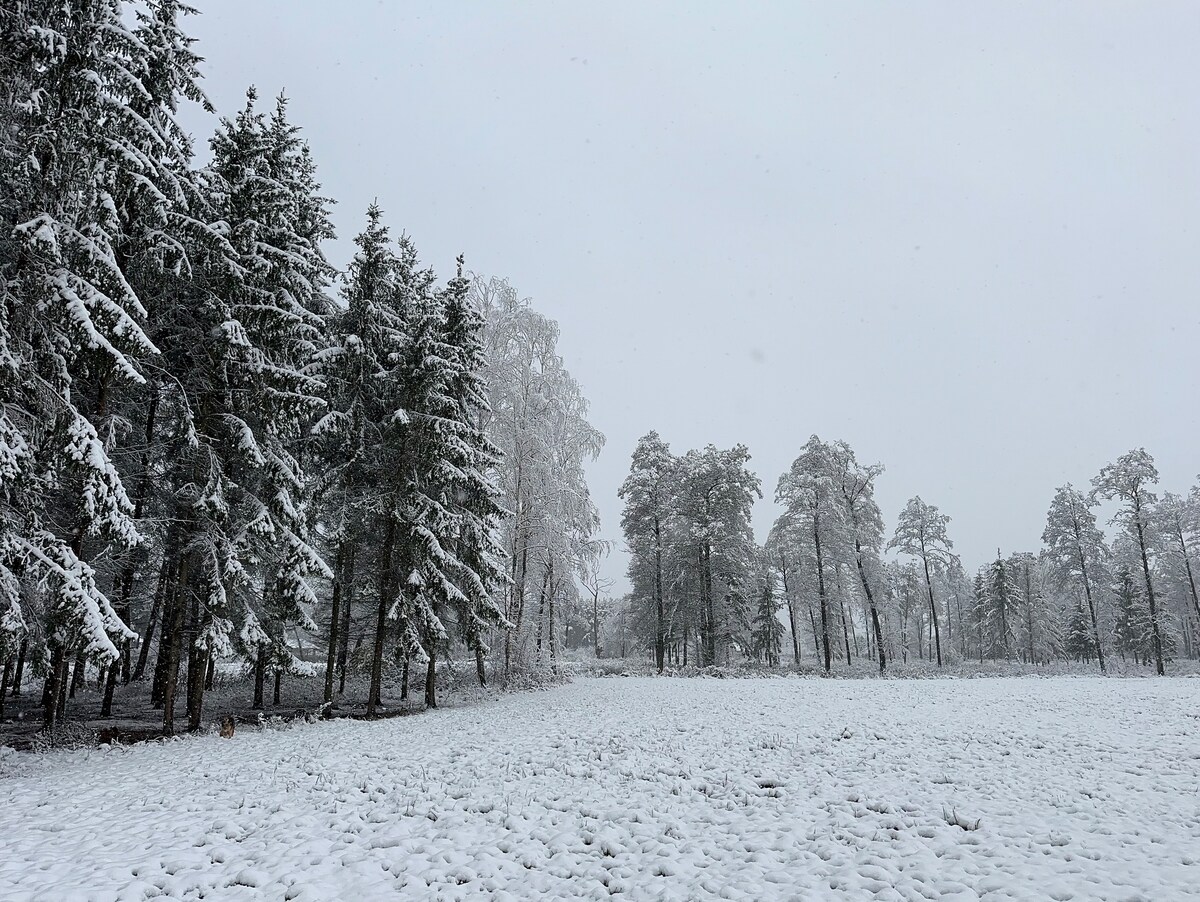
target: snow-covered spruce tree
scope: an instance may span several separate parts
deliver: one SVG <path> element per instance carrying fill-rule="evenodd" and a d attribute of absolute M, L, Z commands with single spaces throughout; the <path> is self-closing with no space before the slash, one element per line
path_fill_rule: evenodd
<path fill-rule="evenodd" d="M 172 732 L 181 665 L 186 659 L 189 729 L 200 727 L 203 695 L 213 658 L 242 649 L 256 664 L 256 703 L 261 705 L 264 668 L 299 667 L 288 650 L 283 631 L 290 625 L 312 628 L 306 608 L 316 601 L 307 578 L 328 569 L 308 543 L 303 474 L 297 448 L 322 404 L 323 385 L 309 371 L 322 340 L 323 289 L 331 272 L 318 246 L 330 232 L 307 156 L 279 101 L 271 123 L 256 107 L 253 89 L 242 112 L 224 122 L 212 140 L 213 160 L 201 175 L 205 216 L 216 225 L 196 241 L 190 274 L 171 285 L 180 300 L 159 319 L 155 335 L 172 378 L 163 382 L 164 409 L 171 415 L 163 425 L 171 443 L 166 477 L 172 488 L 171 527 L 166 538 L 170 590 L 165 593 L 158 676 L 166 733 Z"/>
<path fill-rule="evenodd" d="M 983 584 L 983 592 L 979 614 L 988 657 L 1012 661 L 1017 640 L 1016 629 L 1019 617 L 1018 607 L 1022 601 L 1022 592 L 1012 563 L 1001 556 L 998 549 L 997 558 L 986 568 Z"/>
<path fill-rule="evenodd" d="M 784 627 L 778 618 L 780 605 L 774 582 L 774 577 L 764 558 L 761 566 L 756 595 L 754 613 L 751 624 L 751 652 L 756 659 L 771 667 L 779 665 L 784 631 Z"/>
<path fill-rule="evenodd" d="M 380 509 L 374 488 L 384 476 L 389 457 L 384 442 L 394 424 L 390 421 L 400 406 L 397 381 L 391 372 L 393 356 L 401 352 L 406 341 L 406 309 L 400 283 L 401 269 L 379 207 L 373 203 L 367 212 L 367 225 L 355 240 L 358 250 L 348 269 L 342 294 L 346 308 L 328 313 L 329 348 L 320 353 L 320 373 L 327 387 L 329 409 L 314 427 L 315 450 L 323 464 L 313 483 L 334 571 L 327 646 L 325 702 L 332 702 L 335 667 L 340 677 L 339 692 L 344 691 L 352 607 L 359 593 L 372 585 L 374 543 L 379 534 Z"/>
<path fill-rule="evenodd" d="M 1124 505 L 1113 521 L 1119 525 L 1136 544 L 1141 566 L 1150 617 L 1150 631 L 1157 674 L 1165 674 L 1162 639 L 1150 560 L 1154 527 L 1153 507 L 1157 499 L 1152 487 L 1158 482 L 1158 474 L 1152 456 L 1140 447 L 1123 455 L 1117 461 L 1104 467 L 1092 481 L 1094 498 L 1119 501 Z"/>
<path fill-rule="evenodd" d="M 788 471 L 780 477 L 776 491 L 776 502 L 784 506 L 784 511 L 778 521 L 808 547 L 813 563 L 811 571 L 815 578 L 820 615 L 820 636 L 819 651 L 823 656 L 825 671 L 830 672 L 832 656 L 830 637 L 832 575 L 839 559 L 838 552 L 845 544 L 845 508 L 843 504 L 837 470 L 830 447 L 814 435 L 808 441 Z"/>
<path fill-rule="evenodd" d="M 186 218 L 188 143 L 173 117 L 180 97 L 205 102 L 195 85 L 195 58 L 177 24 L 186 7 L 164 0 L 148 3 L 128 22 L 118 0 L 90 2 L 22 3 L 0 15 L 0 82 L 6 86 L 0 102 L 0 183 L 2 291 L 0 357 L 5 368 L 0 441 L 6 448 L 0 467 L 6 505 L 22 514 L 0 513 L 0 555 L 4 566 L 47 594 L 45 636 L 51 647 L 45 721 L 52 726 L 60 714 L 58 699 L 73 651 L 78 672 L 85 656 L 107 663 L 130 636 L 99 584 L 110 582 L 85 563 L 102 549 L 135 545 L 134 508 L 112 458 L 121 423 L 120 406 L 143 382 L 155 349 L 144 328 L 157 300 L 147 296 L 144 273 L 183 264 L 177 233 Z"/>
<path fill-rule="evenodd" d="M 1094 628 L 1082 596 L 1076 596 L 1074 604 L 1068 607 L 1065 634 L 1063 644 L 1064 653 L 1069 659 L 1080 662 L 1089 661 L 1097 654 L 1098 648 L 1094 634 Z"/>
<path fill-rule="evenodd" d="M 657 669 L 661 674 L 665 664 L 667 621 L 664 568 L 669 521 L 672 514 L 673 482 L 676 472 L 677 460 L 656 432 L 651 431 L 640 439 L 634 451 L 629 474 L 618 492 L 625 504 L 622 519 L 622 528 L 630 556 L 629 575 L 634 597 L 652 606 L 654 617 L 654 652 Z"/>
<path fill-rule="evenodd" d="M 1069 483 L 1057 489 L 1048 513 L 1046 526 L 1042 536 L 1052 577 L 1059 586 L 1083 593 L 1091 626 L 1093 643 L 1101 672 L 1106 672 L 1104 649 L 1097 610 L 1098 601 L 1094 594 L 1097 581 L 1102 585 L 1107 581 L 1106 566 L 1110 553 L 1093 511 L 1094 503 Z"/>
<path fill-rule="evenodd" d="M 1014 575 L 1019 591 L 1019 623 L 1016 629 L 1018 640 L 1015 650 L 1031 664 L 1049 660 L 1061 647 L 1060 630 L 1051 601 L 1045 589 L 1045 573 L 1048 563 L 1031 552 L 1018 552 L 1009 557 L 1008 566 Z"/>
<path fill-rule="evenodd" d="M 1152 660 L 1154 652 L 1150 628 L 1150 618 L 1144 595 L 1144 590 L 1139 583 L 1134 567 L 1122 560 L 1115 566 L 1115 582 L 1113 588 L 1115 604 L 1115 617 L 1113 629 L 1113 643 L 1123 660 L 1128 656 L 1140 663 L 1148 663 Z"/>
<path fill-rule="evenodd" d="M 374 714 L 382 704 L 382 665 L 389 623 L 395 621 L 399 659 L 427 662 L 426 705 L 436 706 L 436 660 L 452 636 L 447 625 L 457 627 L 461 639 L 477 653 L 477 664 L 481 672 L 485 631 L 509 625 L 493 595 L 504 576 L 498 532 L 501 513 L 494 476 L 501 457 L 483 428 L 488 405 L 483 377 L 483 320 L 469 299 L 469 284 L 460 271 L 444 290 L 434 289 L 432 273 L 417 270 L 415 252 L 407 240 L 400 241 L 398 277 L 401 347 L 391 355 L 388 379 L 394 381 L 394 406 L 382 422 L 384 466 L 373 489 L 381 518 L 383 545 L 379 557 L 378 604 L 367 712 Z"/>
<path fill-rule="evenodd" d="M 416 249 L 407 235 L 397 241 L 394 309 L 400 345 L 388 354 L 385 392 L 377 424 L 379 457 L 372 493 L 372 508 L 377 517 L 375 548 L 367 555 L 376 561 L 374 629 L 367 706 L 369 716 L 381 709 L 384 656 L 390 640 L 402 661 L 426 661 L 421 627 L 425 628 L 426 642 L 431 630 L 447 635 L 439 620 L 419 625 L 416 616 L 431 611 L 427 603 L 417 610 L 413 598 L 423 587 L 415 535 L 423 526 L 425 492 L 437 493 L 432 480 L 436 442 L 430 440 L 447 370 L 447 351 L 441 346 L 434 272 L 420 267 Z M 393 623 L 396 631 L 392 641 L 387 637 Z"/>
<path fill-rule="evenodd" d="M 470 282 L 463 274 L 463 258 L 458 257 L 456 274 L 441 293 L 442 321 L 450 368 L 445 390 L 447 406 L 444 416 L 455 424 L 447 436 L 447 451 L 441 460 L 442 503 L 452 511 L 453 521 L 449 537 L 453 554 L 444 570 L 444 581 L 436 597 L 453 614 L 461 640 L 474 655 L 479 683 L 485 685 L 486 636 L 495 628 L 511 628 L 495 595 L 507 578 L 500 529 L 504 516 L 496 476 L 503 454 L 487 435 L 485 423 L 489 408 L 483 339 L 485 324 L 481 310 L 470 299 Z M 598 526 L 598 518 L 589 499 L 584 506 L 587 525 L 581 529 L 585 541 Z M 431 655 L 426 684 L 426 703 L 436 706 L 434 659 Z M 570 466 L 579 456 L 566 440 L 558 445 L 561 466 Z M 578 546 L 572 547 L 574 563 L 582 564 L 585 551 Z"/>
<path fill-rule="evenodd" d="M 923 567 L 938 666 L 942 666 L 941 631 L 933 587 L 933 571 L 949 566 L 954 557 L 953 544 L 948 537 L 947 528 L 950 518 L 941 513 L 937 507 L 926 503 L 918 496 L 909 500 L 900 514 L 895 533 L 887 546 L 919 559 Z"/>

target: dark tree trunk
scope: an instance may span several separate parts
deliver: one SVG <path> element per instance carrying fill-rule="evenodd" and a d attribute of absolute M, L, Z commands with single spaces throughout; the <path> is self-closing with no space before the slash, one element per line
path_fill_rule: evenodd
<path fill-rule="evenodd" d="M 405 702 L 409 696 L 410 661 L 406 658 L 402 663 L 402 672 L 400 700 Z"/>
<path fill-rule="evenodd" d="M 476 674 L 480 687 L 486 687 L 486 674 L 485 661 L 482 647 L 477 644 L 474 650 L 476 667 Z"/>
<path fill-rule="evenodd" d="M 781 549 L 780 556 L 780 571 L 784 596 L 787 607 L 790 636 L 793 652 L 794 663 L 798 666 L 801 660 L 800 644 L 798 639 L 795 608 L 795 604 L 790 591 L 789 580 L 789 573 L 786 556 Z"/>
<path fill-rule="evenodd" d="M 133 670 L 131 679 L 135 681 L 143 678 L 156 625 L 159 618 L 166 585 L 168 581 L 169 565 L 168 561 L 164 556 L 150 612 L 144 631 L 139 650 L 138 660 Z"/>
<path fill-rule="evenodd" d="M 174 722 L 175 704 L 182 654 L 184 617 L 188 606 L 190 561 L 189 556 L 185 554 L 180 564 L 178 578 L 171 607 L 172 613 L 169 634 L 165 630 L 163 639 L 169 646 L 163 696 L 164 724 L 163 729 L 164 735 L 174 735 Z"/>
<path fill-rule="evenodd" d="M 1156 598 L 1154 592 L 1149 564 L 1143 525 L 1141 521 L 1141 513 L 1140 508 L 1135 511 L 1136 530 L 1142 562 L 1150 614 L 1154 655 L 1157 675 L 1164 675 L 1165 671 L 1160 630 L 1158 620 Z"/>
<path fill-rule="evenodd" d="M 328 636 L 323 700 L 326 705 L 332 705 L 334 687 L 334 680 L 338 641 L 338 632 L 340 625 L 346 552 L 344 543 L 339 543 L 335 564 L 335 577 L 332 593 L 329 632 Z"/>
<path fill-rule="evenodd" d="M 666 623 L 664 597 L 662 581 L 662 560 L 661 527 L 660 520 L 656 513 L 653 524 L 655 547 L 655 591 L 656 613 L 655 660 L 658 673 L 663 673 L 665 662 L 665 639 Z"/>
<path fill-rule="evenodd" d="M 196 732 L 201 729 L 203 708 L 203 701 L 210 664 L 210 654 L 207 649 L 202 650 L 198 649 L 195 655 L 195 662 L 196 670 L 194 678 L 190 671 L 193 662 L 189 661 L 189 681 L 194 681 L 194 688 L 190 694 L 188 708 L 188 732 Z"/>
<path fill-rule="evenodd" d="M 711 564 L 711 545 L 706 541 L 700 545 L 700 553 L 702 588 L 704 595 L 704 613 L 702 635 L 702 653 L 701 667 L 707 667 L 716 664 L 717 641 L 717 630 Z"/>
<path fill-rule="evenodd" d="M 86 669 L 86 660 L 84 647 L 80 647 L 76 654 L 71 677 L 69 689 L 69 698 L 74 699 L 77 689 L 84 686 Z"/>
<path fill-rule="evenodd" d="M 61 690 L 66 679 L 67 661 L 65 652 L 61 645 L 54 643 L 51 650 L 49 667 L 43 693 L 43 727 L 47 730 L 52 730 L 58 725 L 61 715 L 60 705 L 63 694 Z"/>
<path fill-rule="evenodd" d="M 111 716 L 118 670 L 118 664 L 115 662 L 107 668 L 104 684 L 104 694 L 100 714 L 103 719 Z"/>
<path fill-rule="evenodd" d="M 434 643 L 430 643 L 429 656 L 427 667 L 425 686 L 425 704 L 427 708 L 437 708 L 436 689 L 436 654 Z"/>
<path fill-rule="evenodd" d="M 256 710 L 263 710 L 265 706 L 264 694 L 266 663 L 266 649 L 262 646 L 258 646 L 254 664 L 254 692 L 252 708 Z"/>
<path fill-rule="evenodd" d="M 343 594 L 341 624 L 339 631 L 338 667 L 339 675 L 339 682 L 338 695 L 344 695 L 349 656 L 349 636 L 351 624 L 351 613 L 353 605 L 354 595 L 353 589 L 354 585 L 356 546 L 351 544 L 347 566 L 346 586 Z"/>
<path fill-rule="evenodd" d="M 15 671 L 11 693 L 12 697 L 20 697 L 25 663 L 27 655 L 28 643 L 28 639 L 24 638 L 21 643 L 17 658 Z"/>
<path fill-rule="evenodd" d="M 4 715 L 5 704 L 9 691 L 10 684 L 12 677 L 14 664 L 13 660 L 10 656 L 4 663 L 2 674 L 0 677 L 0 718 Z"/>
<path fill-rule="evenodd" d="M 383 657 L 386 639 L 387 616 L 390 605 L 390 597 L 392 562 L 395 540 L 395 519 L 389 516 L 383 545 L 379 578 L 379 593 L 376 628 L 372 658 L 370 683 L 367 707 L 367 716 L 374 716 L 381 704 Z"/>
<path fill-rule="evenodd" d="M 273 705 L 277 706 L 281 704 L 281 684 L 283 671 L 281 667 L 276 667 L 274 673 L 273 700 Z"/>
<path fill-rule="evenodd" d="M 162 617 L 151 696 L 154 707 L 161 707 L 165 701 L 165 690 L 169 669 L 170 651 L 175 633 L 172 627 L 176 618 L 176 607 L 182 604 L 179 588 L 182 565 L 180 561 L 173 559 L 163 596 Z M 179 629 L 182 629 L 182 610 L 179 614 Z"/>
<path fill-rule="evenodd" d="M 940 668 L 943 664 L 940 643 L 940 630 L 929 565 L 924 546 L 922 544 L 922 558 L 926 579 L 933 633 L 935 643 L 937 664 Z"/>
<path fill-rule="evenodd" d="M 886 656 L 882 628 L 878 614 L 873 593 L 863 565 L 861 543 L 856 535 L 855 543 L 857 568 L 868 605 L 871 619 L 871 624 L 874 634 L 874 643 L 879 662 L 879 670 L 882 675 L 886 669 Z"/>
<path fill-rule="evenodd" d="M 819 523 L 819 517 L 814 515 L 813 524 L 813 533 L 817 567 L 821 622 L 821 636 L 824 661 L 824 668 L 827 674 L 831 671 L 831 652 L 828 621 L 828 606 L 823 569 L 823 559 Z"/>

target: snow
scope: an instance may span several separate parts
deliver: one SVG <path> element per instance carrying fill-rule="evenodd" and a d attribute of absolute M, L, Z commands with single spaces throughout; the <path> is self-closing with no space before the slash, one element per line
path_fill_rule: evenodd
<path fill-rule="evenodd" d="M 217 899 L 608 899 L 1154 900 L 1200 899 L 1200 682 L 1187 679 L 1034 678 L 961 680 L 676 679 L 636 678 L 580 679 L 568 686 L 374 723 L 334 721 L 280 730 L 243 729 L 230 741 L 210 736 L 125 748 L 0 757 L 1 807 L 0 897 L 6 900 Z"/>

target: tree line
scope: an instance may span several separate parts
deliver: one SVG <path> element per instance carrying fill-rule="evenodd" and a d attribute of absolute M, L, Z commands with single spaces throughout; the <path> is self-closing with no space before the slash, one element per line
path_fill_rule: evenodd
<path fill-rule="evenodd" d="M 632 592 L 625 600 L 633 642 L 652 656 L 659 671 L 691 662 L 697 666 L 748 660 L 777 666 L 786 655 L 797 665 L 810 653 L 827 673 L 837 661 L 871 660 L 882 674 L 893 661 L 927 660 L 939 666 L 971 660 L 1093 661 L 1103 673 L 1112 654 L 1165 672 L 1165 662 L 1178 655 L 1200 658 L 1200 603 L 1196 581 L 1196 549 L 1200 533 L 1200 485 L 1185 496 L 1155 493 L 1159 477 L 1151 455 L 1137 448 L 1101 469 L 1086 492 L 1068 484 L 1057 489 L 1049 507 L 1041 549 L 1001 554 L 969 577 L 950 539 L 950 517 L 918 496 L 905 503 L 889 536 L 874 493 L 882 465 L 861 463 L 848 443 L 811 437 L 777 485 L 774 500 L 783 509 L 762 546 L 755 543 L 748 513 L 761 492 L 744 446 L 674 455 L 656 432 L 639 440 L 621 494 Z M 1097 507 L 1107 502 L 1115 511 L 1111 541 L 1097 521 Z"/>
<path fill-rule="evenodd" d="M 410 664 L 424 666 L 425 703 L 436 706 L 437 661 L 459 648 L 473 654 L 481 683 L 492 646 L 503 643 L 504 674 L 554 654 L 554 604 L 578 593 L 577 579 L 603 550 L 582 467 L 604 442 L 587 421 L 587 403 L 557 353 L 557 327 L 504 281 L 469 277 L 461 257 L 447 282 L 421 263 L 409 236 L 391 237 L 378 204 L 370 207 L 349 268 L 338 273 L 321 248 L 335 235 L 314 160 L 281 95 L 264 110 L 252 87 L 240 112 L 219 121 L 203 166 L 176 116 L 183 101 L 215 112 L 198 85 L 200 59 L 182 25 L 191 9 L 174 0 L 25 2 L 0 12 L 0 538 L 0 704 L 39 676 L 45 725 L 54 727 L 91 667 L 104 687 L 101 715 L 109 715 L 118 686 L 145 679 L 166 731 L 200 728 L 217 661 L 245 660 L 254 675 L 254 706 L 262 707 L 269 676 L 278 702 L 283 675 L 324 673 L 324 700 L 333 703 L 356 659 L 368 675 L 367 713 L 382 709 L 384 668 L 399 665 L 406 696 Z"/>

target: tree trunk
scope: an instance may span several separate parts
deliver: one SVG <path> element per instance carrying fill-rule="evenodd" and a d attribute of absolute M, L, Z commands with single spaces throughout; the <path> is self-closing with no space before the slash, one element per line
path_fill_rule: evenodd
<path fill-rule="evenodd" d="M 188 732 L 197 732 L 201 729 L 202 723 L 203 702 L 210 665 L 210 653 L 208 649 L 198 649 L 195 658 L 196 669 L 194 690 L 189 699 L 188 712 L 189 716 L 188 725 Z M 193 676 L 189 671 L 189 681 Z"/>
<path fill-rule="evenodd" d="M 1035 628 L 1033 613 L 1033 596 L 1031 572 L 1027 558 L 1023 563 L 1023 573 L 1025 586 L 1027 621 L 1027 647 L 1030 664 L 1036 663 L 1035 640 L 1034 632 Z"/>
<path fill-rule="evenodd" d="M 711 564 L 711 546 L 706 540 L 700 547 L 702 586 L 704 594 L 704 628 L 702 632 L 702 644 L 703 652 L 701 666 L 711 666 L 715 664 L 717 647 L 716 634 L 716 623 Z"/>
<path fill-rule="evenodd" d="M 549 559 L 544 571 L 543 584 L 539 597 L 535 638 L 536 658 L 539 665 L 542 663 L 545 626 L 545 616 L 548 594 L 553 572 L 553 560 Z"/>
<path fill-rule="evenodd" d="M 134 682 L 143 678 L 149 654 L 150 646 L 154 636 L 156 622 L 159 618 L 170 566 L 165 555 L 160 568 L 160 573 L 153 598 L 150 612 L 140 645 L 137 663 L 131 677 Z"/>
<path fill-rule="evenodd" d="M 164 630 L 163 641 L 167 641 L 168 647 L 166 670 L 163 687 L 163 734 L 169 736 L 174 734 L 174 722 L 175 704 L 182 654 L 183 629 L 189 591 L 188 587 L 190 564 L 190 556 L 185 554 L 180 562 L 178 576 L 171 607 L 172 614 L 168 640 L 168 631 Z"/>
<path fill-rule="evenodd" d="M 115 662 L 107 668 L 106 677 L 104 683 L 104 694 L 100 714 L 100 718 L 107 718 L 111 716 L 118 671 L 118 664 Z"/>
<path fill-rule="evenodd" d="M 406 701 L 409 696 L 409 685 L 410 663 L 407 658 L 402 662 L 401 685 L 400 701 Z"/>
<path fill-rule="evenodd" d="M 847 667 L 852 666 L 851 650 L 851 646 L 845 606 L 845 601 L 841 583 L 840 564 L 836 573 L 837 577 L 839 608 L 840 617 L 843 628 L 843 634 L 845 646 Z"/>
<path fill-rule="evenodd" d="M 3 717 L 6 700 L 8 693 L 13 671 L 14 662 L 11 656 L 5 660 L 3 668 L 2 676 L 0 676 L 0 717 Z"/>
<path fill-rule="evenodd" d="M 52 646 L 48 671 L 43 693 L 43 728 L 48 731 L 52 730 L 58 725 L 61 715 L 60 705 L 62 696 L 61 689 L 66 678 L 67 661 L 65 651 L 56 641 Z"/>
<path fill-rule="evenodd" d="M 1141 513 L 1140 508 L 1135 511 L 1136 529 L 1146 586 L 1151 620 L 1153 647 L 1155 657 L 1156 671 L 1158 675 L 1165 675 L 1165 671 L 1160 631 L 1157 612 L 1156 598 L 1154 594 L 1143 526 L 1141 520 Z"/>
<path fill-rule="evenodd" d="M 263 710 L 265 706 L 264 690 L 265 686 L 266 654 L 265 646 L 260 645 L 257 649 L 254 664 L 254 693 L 252 706 L 253 710 Z"/>
<path fill-rule="evenodd" d="M 1174 533 L 1174 537 L 1178 540 L 1187 578 L 1196 618 L 1196 625 L 1200 628 L 1200 596 L 1191 564 L 1186 541 L 1181 526 Z"/>
<path fill-rule="evenodd" d="M 332 593 L 324 685 L 323 701 L 327 705 L 331 705 L 333 700 L 334 680 L 338 641 L 338 631 L 340 626 L 345 562 L 345 543 L 339 543 L 335 563 L 335 577 Z"/>
<path fill-rule="evenodd" d="M 181 570 L 181 561 L 172 556 L 163 598 L 159 640 L 151 693 L 152 704 L 156 707 L 161 707 L 165 700 L 165 690 L 169 669 L 170 650 L 172 643 L 172 625 L 175 620 L 175 609 L 179 602 L 179 578 Z M 182 613 L 180 619 L 180 630 L 182 627 Z"/>
<path fill-rule="evenodd" d="M 558 670 L 555 636 L 555 587 L 551 579 L 547 600 L 548 626 L 548 649 L 552 672 L 557 676 Z"/>
<path fill-rule="evenodd" d="M 657 671 L 660 675 L 664 671 L 665 659 L 665 609 L 662 579 L 662 561 L 661 528 L 660 520 L 656 513 L 654 520 L 655 564 L 656 635 L 655 640 L 655 656 Z"/>
<path fill-rule="evenodd" d="M 486 671 L 484 655 L 482 647 L 477 644 L 474 650 L 475 655 L 476 671 L 477 679 L 479 683 L 480 687 L 486 687 Z"/>
<path fill-rule="evenodd" d="M 372 658 L 370 683 L 367 708 L 367 716 L 374 716 L 381 704 L 382 672 L 391 582 L 392 559 L 395 541 L 395 519 L 389 515 L 384 541 L 379 576 L 379 594 L 375 637 Z"/>
<path fill-rule="evenodd" d="M 11 693 L 12 697 L 20 697 L 24 668 L 27 656 L 28 642 L 28 638 L 23 638 L 19 649 Z"/>
<path fill-rule="evenodd" d="M 276 667 L 274 673 L 273 700 L 273 705 L 277 706 L 281 704 L 281 684 L 283 671 L 281 667 Z"/>
<path fill-rule="evenodd" d="M 932 624 L 936 650 L 937 663 L 940 668 L 943 664 L 940 643 L 940 630 L 932 585 L 931 575 L 927 556 L 925 553 L 924 544 L 922 544 L 922 557 L 926 579 Z"/>
<path fill-rule="evenodd" d="M 781 549 L 780 554 L 780 570 L 783 590 L 788 613 L 788 618 L 794 662 L 798 667 L 801 661 L 800 644 L 798 639 L 795 609 L 795 604 L 790 591 L 786 556 Z"/>
<path fill-rule="evenodd" d="M 338 659 L 339 695 L 344 695 L 349 655 L 349 636 L 351 624 L 351 614 L 354 598 L 354 581 L 357 544 L 351 544 L 347 564 L 347 572 L 343 594 L 341 624 L 339 628 Z"/>
<path fill-rule="evenodd" d="M 430 643 L 429 656 L 426 675 L 425 688 L 425 704 L 427 708 L 437 708 L 436 691 L 436 651 L 433 643 Z"/>
<path fill-rule="evenodd" d="M 813 534 L 816 557 L 821 619 L 821 636 L 824 661 L 824 668 L 826 673 L 831 672 L 831 653 L 828 623 L 828 606 L 824 579 L 822 547 L 820 538 L 819 517 L 814 514 L 813 525 Z"/>
<path fill-rule="evenodd" d="M 880 674 L 884 673 L 886 669 L 886 655 L 882 629 L 872 590 L 866 575 L 862 559 L 862 549 L 860 540 L 856 536 L 855 543 L 857 568 L 862 586 L 867 600 L 875 639 L 875 646 L 878 657 Z"/>
<path fill-rule="evenodd" d="M 86 661 L 85 649 L 81 646 L 77 652 L 73 666 L 69 689 L 69 698 L 74 699 L 77 689 L 85 685 Z"/>

